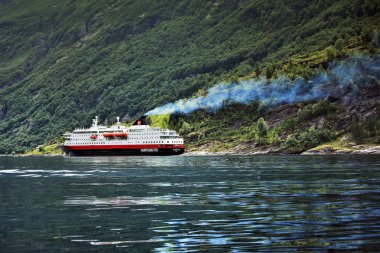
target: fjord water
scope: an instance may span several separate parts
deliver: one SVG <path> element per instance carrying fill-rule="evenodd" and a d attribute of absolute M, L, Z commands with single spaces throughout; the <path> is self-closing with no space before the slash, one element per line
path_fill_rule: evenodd
<path fill-rule="evenodd" d="M 380 156 L 260 156 L 200 157 L 178 156 L 169 157 L 0 157 L 0 252 L 248 252 L 289 252 L 296 251 L 309 252 L 338 251 L 377 251 L 380 247 Z"/>

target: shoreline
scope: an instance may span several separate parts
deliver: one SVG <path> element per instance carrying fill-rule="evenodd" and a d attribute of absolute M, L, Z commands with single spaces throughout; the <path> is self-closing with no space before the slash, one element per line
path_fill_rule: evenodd
<path fill-rule="evenodd" d="M 308 150 L 301 153 L 282 152 L 277 149 L 270 148 L 258 149 L 248 149 L 238 150 L 234 149 L 221 151 L 198 150 L 194 150 L 188 151 L 179 156 L 244 156 L 267 155 L 380 155 L 380 145 L 359 145 L 348 148 L 346 147 L 340 147 L 338 148 L 328 144 L 325 144 Z M 68 157 L 64 154 L 0 154 L 0 156 L 19 157 Z"/>
<path fill-rule="evenodd" d="M 300 153 L 282 152 L 278 149 L 275 149 L 272 147 L 260 149 L 252 149 L 246 148 L 239 150 L 235 149 L 220 151 L 210 151 L 206 150 L 202 151 L 192 150 L 187 152 L 182 156 L 218 156 L 222 155 L 233 156 L 239 156 L 244 155 L 248 156 L 253 155 L 380 155 L 380 145 L 360 145 L 349 147 L 335 147 L 332 145 L 324 144 Z"/>

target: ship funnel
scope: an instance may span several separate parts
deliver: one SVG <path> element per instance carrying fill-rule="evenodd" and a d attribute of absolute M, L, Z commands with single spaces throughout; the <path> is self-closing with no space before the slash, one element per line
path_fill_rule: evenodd
<path fill-rule="evenodd" d="M 134 125 L 148 125 L 147 118 L 146 120 L 147 116 L 145 115 L 142 116 L 136 120 L 133 124 Z"/>

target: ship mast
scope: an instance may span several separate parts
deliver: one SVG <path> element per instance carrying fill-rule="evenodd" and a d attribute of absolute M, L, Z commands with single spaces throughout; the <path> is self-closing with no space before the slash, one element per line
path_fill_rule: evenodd
<path fill-rule="evenodd" d="M 91 120 L 93 121 L 93 123 L 92 127 L 97 127 L 98 125 L 99 120 L 98 122 L 98 116 L 95 116 L 95 119 Z"/>

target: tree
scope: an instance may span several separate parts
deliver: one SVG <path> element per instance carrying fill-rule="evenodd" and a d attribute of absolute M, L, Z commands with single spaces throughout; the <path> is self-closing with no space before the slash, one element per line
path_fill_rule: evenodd
<path fill-rule="evenodd" d="M 365 42 L 370 42 L 372 39 L 372 30 L 368 27 L 364 27 L 366 28 L 363 28 L 360 34 L 360 38 Z"/>
<path fill-rule="evenodd" d="M 266 70 L 266 76 L 269 80 L 272 76 L 273 78 L 274 70 L 275 70 L 273 64 L 271 64 L 271 63 L 267 65 Z"/>
<path fill-rule="evenodd" d="M 301 37 L 299 36 L 297 36 L 295 40 L 295 43 L 298 45 L 302 43 Z"/>
<path fill-rule="evenodd" d="M 340 51 L 344 48 L 343 47 L 344 42 L 342 38 L 341 38 L 337 40 L 336 40 L 335 44 L 335 48 L 339 51 Z"/>
<path fill-rule="evenodd" d="M 335 53 L 335 49 L 331 47 L 328 47 L 326 51 L 327 55 L 327 57 L 328 59 L 326 60 L 330 61 L 334 59 L 336 54 Z"/>
<path fill-rule="evenodd" d="M 261 138 L 265 138 L 267 136 L 269 127 L 268 126 L 267 122 L 262 118 L 259 118 L 258 122 L 257 120 L 257 124 L 258 136 Z"/>
<path fill-rule="evenodd" d="M 181 134 L 185 134 L 189 133 L 192 129 L 191 125 L 185 121 L 183 121 L 180 131 Z"/>
<path fill-rule="evenodd" d="M 256 75 L 256 76 L 260 76 L 261 72 L 261 71 L 258 65 L 256 65 L 254 69 L 254 71 Z"/>

